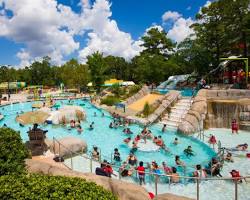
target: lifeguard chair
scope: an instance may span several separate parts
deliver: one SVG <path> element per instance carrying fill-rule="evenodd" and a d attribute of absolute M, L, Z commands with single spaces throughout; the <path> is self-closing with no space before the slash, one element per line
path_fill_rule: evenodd
<path fill-rule="evenodd" d="M 43 130 L 36 128 L 38 129 L 32 129 L 27 132 L 29 137 L 29 142 L 30 146 L 34 147 L 32 148 L 37 148 L 37 147 L 41 148 L 42 151 L 45 151 L 46 143 L 45 145 L 46 132 L 48 132 Z"/>

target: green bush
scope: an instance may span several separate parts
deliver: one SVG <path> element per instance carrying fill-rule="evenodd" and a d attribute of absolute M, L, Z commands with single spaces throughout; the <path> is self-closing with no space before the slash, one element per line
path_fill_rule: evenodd
<path fill-rule="evenodd" d="M 96 200 L 116 200 L 117 198 L 110 192 L 92 182 L 88 182 L 83 179 L 79 178 L 72 178 L 60 176 L 52 176 L 44 175 L 33 174 L 29 175 L 5 175 L 0 177 L 0 200 L 19 199 L 30 199 L 34 200 L 47 199 L 67 199 Z"/>
<path fill-rule="evenodd" d="M 20 173 L 25 171 L 25 166 L 24 159 L 29 157 L 29 153 L 26 147 L 23 143 L 19 133 L 11 129 L 7 128 L 0 128 L 0 176 L 3 175 L 11 173 Z"/>
<path fill-rule="evenodd" d="M 129 96 L 132 96 L 138 92 L 142 87 L 141 85 L 132 85 L 134 86 L 130 86 L 129 89 Z"/>
<path fill-rule="evenodd" d="M 115 104 L 120 102 L 120 99 L 117 97 L 111 96 L 107 96 L 107 97 L 101 100 L 101 104 L 105 104 L 109 106 L 113 106 Z"/>
<path fill-rule="evenodd" d="M 147 101 L 144 105 L 143 111 L 142 112 L 145 117 L 148 117 L 151 111 L 151 108 L 148 102 Z"/>
<path fill-rule="evenodd" d="M 126 92 L 125 88 L 119 85 L 119 84 L 115 84 L 111 86 L 111 90 L 114 95 L 118 97 L 119 97 L 125 94 Z"/>

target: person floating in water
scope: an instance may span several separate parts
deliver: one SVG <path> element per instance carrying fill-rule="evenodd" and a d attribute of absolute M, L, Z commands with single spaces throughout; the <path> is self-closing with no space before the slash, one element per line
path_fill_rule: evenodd
<path fill-rule="evenodd" d="M 184 150 L 184 154 L 189 157 L 192 156 L 194 156 L 194 151 L 193 151 L 191 146 L 189 146 Z"/>
<path fill-rule="evenodd" d="M 77 129 L 77 131 L 80 135 L 83 130 L 80 124 Z"/>
<path fill-rule="evenodd" d="M 97 115 L 95 111 L 94 113 L 94 117 L 98 116 Z"/>
<path fill-rule="evenodd" d="M 137 143 L 135 142 L 132 143 L 132 148 L 130 152 L 134 154 L 138 149 Z"/>
<path fill-rule="evenodd" d="M 180 160 L 180 156 L 176 155 L 175 158 L 175 162 L 177 166 L 180 166 L 185 167 L 185 163 L 184 162 Z"/>
<path fill-rule="evenodd" d="M 94 122 L 92 122 L 89 127 L 90 130 L 93 130 L 94 128 Z"/>
<path fill-rule="evenodd" d="M 124 139 L 124 141 L 127 145 L 131 140 L 131 137 L 127 137 L 129 138 Z"/>
<path fill-rule="evenodd" d="M 114 160 L 120 162 L 121 161 L 120 154 L 117 147 L 116 149 L 115 147 L 114 152 Z"/>
<path fill-rule="evenodd" d="M 174 145 L 178 145 L 179 143 L 178 138 L 175 138 L 173 143 Z"/>
<path fill-rule="evenodd" d="M 23 127 L 25 126 L 21 123 L 19 123 L 20 128 L 21 127 Z"/>
<path fill-rule="evenodd" d="M 166 130 L 166 126 L 168 125 L 164 124 L 162 128 L 162 132 L 165 132 Z"/>
<path fill-rule="evenodd" d="M 109 128 L 114 128 L 114 124 L 115 123 L 111 122 L 110 121 Z"/>

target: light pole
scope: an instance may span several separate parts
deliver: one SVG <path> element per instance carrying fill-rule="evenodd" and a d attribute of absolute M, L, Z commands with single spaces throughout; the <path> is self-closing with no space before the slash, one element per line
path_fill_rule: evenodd
<path fill-rule="evenodd" d="M 1 65 L 1 67 L 6 67 L 7 69 L 6 73 L 7 81 L 7 89 L 8 93 L 7 91 L 8 98 L 8 101 L 10 101 L 10 90 L 9 79 L 10 79 L 9 75 L 9 71 L 8 68 L 12 65 Z"/>

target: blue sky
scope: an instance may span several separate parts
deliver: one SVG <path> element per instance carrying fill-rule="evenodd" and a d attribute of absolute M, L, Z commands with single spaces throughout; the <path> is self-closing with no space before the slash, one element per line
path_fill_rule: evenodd
<path fill-rule="evenodd" d="M 112 54 L 129 59 L 140 52 L 140 37 L 145 33 L 146 29 L 154 25 L 161 26 L 167 31 L 170 31 L 168 36 L 173 40 L 179 42 L 190 33 L 193 32 L 188 27 L 195 20 L 195 14 L 199 11 L 200 7 L 206 4 L 207 0 L 115 0 L 111 1 L 103 0 L 66 0 L 17 0 L 0 0 L 0 5 L 5 5 L 3 10 L 0 6 L 0 26 L 2 30 L 0 34 L 0 64 L 8 64 L 18 66 L 22 66 L 30 64 L 34 59 L 38 59 L 46 54 L 52 57 L 52 61 L 57 64 L 61 64 L 72 57 L 78 58 L 81 62 L 86 62 L 86 56 L 97 50 L 102 51 L 105 55 Z M 167 11 L 167 16 L 165 21 L 161 18 Z M 12 19 L 8 16 L 11 11 L 13 14 Z"/>

